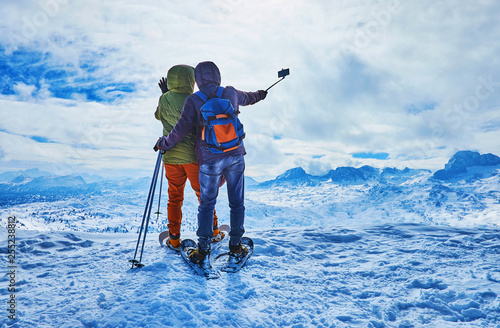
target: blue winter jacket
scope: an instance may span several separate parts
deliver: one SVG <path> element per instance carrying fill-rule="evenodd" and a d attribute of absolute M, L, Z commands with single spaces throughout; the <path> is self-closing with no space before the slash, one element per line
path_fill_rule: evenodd
<path fill-rule="evenodd" d="M 246 154 L 243 142 L 239 148 L 228 152 L 216 154 L 209 151 L 205 142 L 202 138 L 201 134 L 203 126 L 200 109 L 204 103 L 197 95 L 193 94 L 186 99 L 180 118 L 176 125 L 166 138 L 167 150 L 172 148 L 181 141 L 195 128 L 196 132 L 195 145 L 195 149 L 199 166 L 205 163 L 212 163 L 223 157 Z M 215 97 L 217 88 L 220 86 L 221 78 L 218 67 L 212 62 L 200 62 L 195 69 L 195 80 L 198 86 L 199 90 L 206 94 L 209 99 Z M 229 99 L 235 111 L 238 111 L 239 107 L 254 104 L 262 99 L 259 92 L 246 92 L 240 91 L 230 86 L 226 86 L 221 98 Z"/>

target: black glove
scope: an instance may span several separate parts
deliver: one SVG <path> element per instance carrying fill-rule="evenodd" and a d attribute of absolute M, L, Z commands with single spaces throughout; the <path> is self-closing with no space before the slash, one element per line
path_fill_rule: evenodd
<path fill-rule="evenodd" d="M 158 84 L 162 92 L 162 94 L 168 92 L 169 90 L 167 84 L 167 79 L 163 77 L 162 77 L 159 82 Z"/>
<path fill-rule="evenodd" d="M 153 149 L 156 150 L 154 151 L 160 150 L 164 152 L 170 149 L 170 148 L 166 141 L 166 137 L 164 136 L 163 136 L 159 138 Z"/>
<path fill-rule="evenodd" d="M 268 92 L 264 90 L 258 90 L 259 94 L 261 98 L 261 100 L 264 100 L 266 97 Z"/>

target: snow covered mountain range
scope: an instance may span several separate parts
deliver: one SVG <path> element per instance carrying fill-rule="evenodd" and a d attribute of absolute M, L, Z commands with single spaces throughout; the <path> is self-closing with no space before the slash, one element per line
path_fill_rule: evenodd
<path fill-rule="evenodd" d="M 362 167 L 340 167 L 320 177 L 308 174 L 301 168 L 291 169 L 272 180 L 260 183 L 250 178 L 246 179 L 246 235 L 253 238 L 256 248 L 246 266 L 238 274 L 224 274 L 218 279 L 209 281 L 193 274 L 177 253 L 158 244 L 157 233 L 166 229 L 166 183 L 159 213 L 152 216 L 141 269 L 131 269 L 128 261 L 133 255 L 151 178 L 110 180 L 90 175 L 55 176 L 35 169 L 0 174 L 0 221 L 5 228 L 8 217 L 16 216 L 16 262 L 14 278 L 6 274 L 0 277 L 0 295 L 4 301 L 15 296 L 15 321 L 7 317 L 7 310 L 0 319 L 0 327 L 61 327 L 66 328 L 121 327 L 369 327 L 441 327 L 500 327 L 500 158 L 494 155 L 465 151 L 454 155 L 443 169 L 433 173 L 427 170 Z M 186 187 L 181 237 L 195 239 L 197 202 L 193 191 Z M 222 187 L 216 208 L 220 223 L 229 223 L 226 189 Z M 9 251 L 7 235 L 0 235 L 0 253 L 5 260 Z M 213 259 L 228 248 L 225 240 L 221 250 L 213 250 Z M 158 193 L 152 209 L 158 210 Z M 4 288 L 14 284 L 15 291 Z M 222 265 L 214 259 L 214 267 Z"/>
<path fill-rule="evenodd" d="M 289 170 L 272 180 L 259 183 L 251 178 L 246 177 L 246 191 L 247 223 L 248 228 L 281 226 L 328 225 L 349 221 L 390 222 L 408 222 L 468 226 L 480 224 L 498 226 L 500 221 L 500 157 L 492 154 L 481 154 L 471 151 L 462 151 L 455 154 L 442 170 L 433 173 L 427 170 L 363 167 L 339 167 L 322 176 L 309 175 L 300 167 Z M 47 172 L 33 170 L 0 173 L 0 210 L 3 217 L 16 214 L 27 227 L 43 230 L 56 230 L 111 231 L 122 232 L 135 231 L 142 216 L 142 210 L 150 183 L 150 178 L 110 180 L 97 176 L 85 175 L 54 176 Z M 196 199 L 193 192 L 187 187 L 185 213 L 187 220 L 186 229 L 192 229 L 196 224 Z M 152 223 L 152 231 L 165 230 L 166 221 L 163 215 Z M 219 198 L 218 210 L 222 217 L 229 215 L 225 196 Z M 225 194 L 225 188 L 221 188 L 221 193 Z"/>

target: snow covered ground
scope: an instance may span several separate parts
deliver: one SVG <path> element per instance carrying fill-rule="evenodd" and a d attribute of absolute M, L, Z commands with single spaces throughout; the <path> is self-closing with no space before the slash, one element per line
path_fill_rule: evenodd
<path fill-rule="evenodd" d="M 458 157 L 448 163 L 442 180 L 436 180 L 431 172 L 420 170 L 392 170 L 377 171 L 372 168 L 340 168 L 322 177 L 309 176 L 301 169 L 290 170 L 274 180 L 259 184 L 249 180 L 246 189 L 246 235 L 254 239 L 255 250 L 246 267 L 236 274 L 222 274 L 220 279 L 208 281 L 193 274 L 177 253 L 157 244 L 158 232 L 166 229 L 165 213 L 152 218 L 143 258 L 144 268 L 131 269 L 128 260 L 133 257 L 149 183 L 148 179 L 107 181 L 94 177 L 92 182 L 76 177 L 52 177 L 40 172 L 25 172 L 21 175 L 6 173 L 0 176 L 1 201 L 0 222 L 5 228 L 11 215 L 17 218 L 15 268 L 8 262 L 9 234 L 0 234 L 0 253 L 5 274 L 0 279 L 2 303 L 15 294 L 17 321 L 10 320 L 6 309 L 0 319 L 0 327 L 345 327 L 500 327 L 500 170 L 499 166 L 457 168 Z M 197 203 L 194 193 L 187 186 L 182 233 L 182 238 L 195 238 Z M 227 195 L 222 188 L 216 209 L 221 223 L 228 223 Z M 13 278 L 7 273 L 15 269 L 15 292 L 7 290 Z M 213 251 L 212 257 L 228 249 L 226 240 L 221 249 Z M 166 195 L 160 211 L 165 212 Z"/>
<path fill-rule="evenodd" d="M 70 232 L 44 232 L 21 230 L 17 232 L 18 253 L 17 286 L 17 327 L 284 327 L 500 327 L 500 231 L 492 229 L 469 229 L 410 224 L 383 224 L 385 225 L 341 226 L 310 228 L 282 228 L 249 231 L 256 244 L 254 255 L 238 274 L 223 274 L 220 279 L 209 281 L 192 273 L 177 253 L 157 245 L 156 234 L 151 234 L 146 247 L 143 260 L 145 267 L 131 270 L 127 260 L 133 256 L 137 235 L 130 233 L 125 234 Z M 3 275 L 0 284 L 7 286 L 9 278 Z M 1 291 L 4 301 L 9 296 L 5 287 Z M 8 327 L 5 310 L 2 327 Z M 2 254 L 5 259 L 6 248 L 2 247 Z M 6 246 L 6 239 L 2 237 L 1 244 Z"/>

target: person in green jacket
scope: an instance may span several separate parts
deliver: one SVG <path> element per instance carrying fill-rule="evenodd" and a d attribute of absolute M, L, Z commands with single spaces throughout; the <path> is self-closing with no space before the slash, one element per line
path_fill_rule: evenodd
<path fill-rule="evenodd" d="M 166 177 L 168 181 L 168 195 L 169 199 L 167 207 L 167 213 L 169 233 L 167 244 L 171 249 L 180 250 L 180 234 L 182 218 L 182 208 L 184 197 L 184 189 L 187 179 L 189 179 L 191 186 L 199 200 L 200 196 L 199 170 L 196 154 L 194 149 L 195 137 L 195 131 L 192 131 L 185 139 L 163 155 L 162 158 L 164 164 Z M 167 137 L 179 119 L 184 105 L 185 99 L 193 93 L 195 81 L 194 72 L 194 68 L 187 65 L 175 65 L 167 72 L 167 78 L 162 78 L 159 83 L 162 93 L 155 114 L 155 118 L 161 122 L 163 126 L 163 135 Z M 214 241 L 218 241 L 224 237 L 222 232 L 218 229 L 218 221 L 214 210 Z"/>

